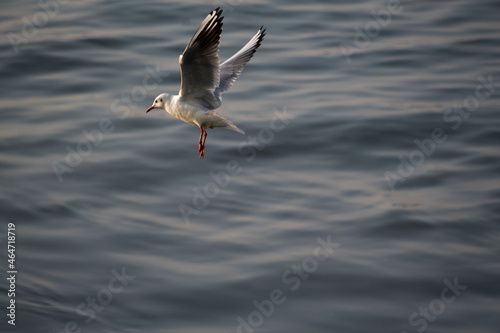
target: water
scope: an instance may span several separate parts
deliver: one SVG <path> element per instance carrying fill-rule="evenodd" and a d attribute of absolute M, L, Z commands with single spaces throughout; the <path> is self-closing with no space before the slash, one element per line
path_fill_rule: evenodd
<path fill-rule="evenodd" d="M 499 322 L 500 158 L 499 144 L 500 54 L 498 46 L 500 5 L 497 1 L 410 1 L 390 6 L 385 1 L 268 2 L 233 1 L 215 3 L 183 2 L 66 2 L 42 9 L 37 1 L 8 1 L 2 3 L 0 81 L 2 120 L 0 124 L 1 216 L 1 331 L 26 332 L 497 332 Z M 245 136 L 221 129 L 209 131 L 205 160 L 197 155 L 198 129 L 157 110 L 146 115 L 145 111 L 160 92 L 177 92 L 180 82 L 177 58 L 206 14 L 220 4 L 226 15 L 220 55 L 224 60 L 240 48 L 263 24 L 269 29 L 266 39 L 218 110 L 247 132 Z M 16 326 L 7 324 L 7 222 L 16 225 Z M 16 36 L 17 55 L 8 37 Z"/>

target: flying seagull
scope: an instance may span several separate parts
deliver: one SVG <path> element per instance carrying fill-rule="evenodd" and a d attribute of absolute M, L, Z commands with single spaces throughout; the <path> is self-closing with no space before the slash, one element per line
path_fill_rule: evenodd
<path fill-rule="evenodd" d="M 147 109 L 146 113 L 154 109 L 163 109 L 171 115 L 185 122 L 200 128 L 201 132 L 199 142 L 199 156 L 203 159 L 207 133 L 205 129 L 219 127 L 226 128 L 244 134 L 244 132 L 230 121 L 217 113 L 213 111 L 222 105 L 221 95 L 229 90 L 232 85 L 236 80 L 263 40 L 266 30 L 262 26 L 258 31 L 243 48 L 220 65 L 218 53 L 220 38 L 222 30 L 222 12 L 221 8 L 215 8 L 204 20 L 179 58 L 179 62 L 181 70 L 181 84 L 179 94 L 175 95 L 168 93 L 161 94 L 156 97 L 152 106 Z"/>

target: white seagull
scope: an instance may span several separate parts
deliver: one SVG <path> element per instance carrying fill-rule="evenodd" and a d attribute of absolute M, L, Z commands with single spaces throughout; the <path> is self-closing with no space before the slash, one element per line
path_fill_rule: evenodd
<path fill-rule="evenodd" d="M 244 132 L 230 121 L 213 111 L 222 105 L 221 95 L 229 90 L 240 74 L 246 64 L 252 57 L 264 38 L 266 30 L 262 26 L 247 44 L 231 57 L 221 64 L 218 55 L 220 38 L 222 30 L 222 10 L 218 7 L 206 17 L 179 58 L 179 62 L 181 70 L 181 84 L 179 94 L 175 95 L 164 93 L 156 97 L 152 106 L 147 109 L 146 113 L 154 109 L 163 109 L 171 115 L 185 122 L 200 128 L 199 151 L 200 158 L 204 157 L 205 142 L 207 135 L 206 128 L 223 127 L 244 134 Z"/>

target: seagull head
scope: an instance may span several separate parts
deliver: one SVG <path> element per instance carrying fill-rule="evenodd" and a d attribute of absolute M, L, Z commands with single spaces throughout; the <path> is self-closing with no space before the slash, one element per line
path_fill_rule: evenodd
<path fill-rule="evenodd" d="M 165 109 L 165 104 L 169 102 L 172 95 L 167 93 L 163 93 L 163 94 L 158 95 L 155 99 L 152 105 L 147 109 L 146 113 L 154 109 Z"/>

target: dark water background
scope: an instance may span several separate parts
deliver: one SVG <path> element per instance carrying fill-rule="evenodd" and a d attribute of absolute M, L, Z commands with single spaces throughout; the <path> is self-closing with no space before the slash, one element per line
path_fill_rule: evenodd
<path fill-rule="evenodd" d="M 498 332 L 500 321 L 500 113 L 500 2 L 493 0 L 467 1 L 407 1 L 390 5 L 384 1 L 147 1 L 96 1 L 64 1 L 42 8 L 38 1 L 2 1 L 0 19 L 0 173 L 0 249 L 0 331 L 5 332 L 402 332 Z M 177 58 L 206 14 L 220 4 L 226 13 L 220 58 L 232 56 L 263 24 L 269 29 L 265 41 L 226 98 L 220 112 L 246 131 L 246 136 L 220 129 L 209 131 L 205 160 L 197 158 L 198 129 L 159 111 L 144 114 L 154 97 L 164 91 L 177 93 L 180 80 Z M 14 220 L 17 238 L 16 327 L 7 324 L 7 223 Z"/>

